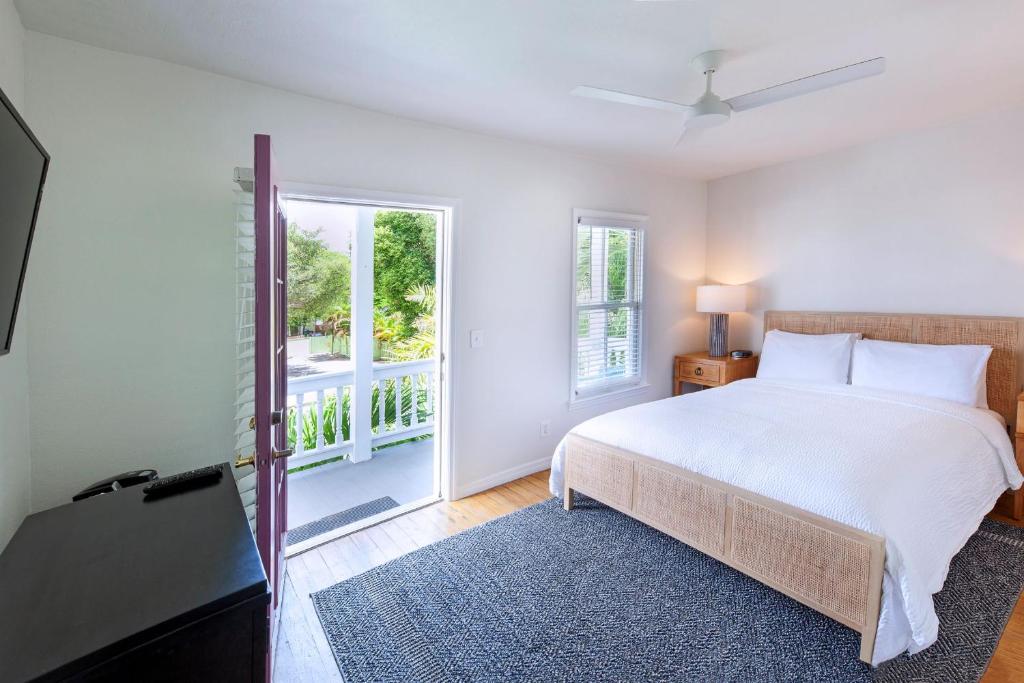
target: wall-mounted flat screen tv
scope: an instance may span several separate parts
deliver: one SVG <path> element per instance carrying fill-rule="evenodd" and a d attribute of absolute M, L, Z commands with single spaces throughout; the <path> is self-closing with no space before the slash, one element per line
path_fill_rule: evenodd
<path fill-rule="evenodd" d="M 25 276 L 30 248 L 40 205 L 43 187 L 49 163 L 49 156 L 4 93 L 0 89 L 0 344 L 0 356 L 9 353 L 13 342 L 14 327 Z"/>

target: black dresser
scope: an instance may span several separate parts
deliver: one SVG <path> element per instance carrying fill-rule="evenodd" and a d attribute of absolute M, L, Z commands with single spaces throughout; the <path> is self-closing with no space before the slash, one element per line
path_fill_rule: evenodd
<path fill-rule="evenodd" d="M 270 597 L 264 571 L 228 464 L 223 464 L 224 475 L 215 485 L 154 500 L 145 500 L 140 485 L 28 516 L 0 556 L 0 681 L 114 680 L 158 681 L 265 681 L 268 634 L 267 607 Z"/>

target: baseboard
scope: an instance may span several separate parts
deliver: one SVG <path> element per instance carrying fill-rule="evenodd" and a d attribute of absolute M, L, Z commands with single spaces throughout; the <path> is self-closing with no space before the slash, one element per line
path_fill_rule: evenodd
<path fill-rule="evenodd" d="M 551 456 L 547 456 L 510 468 L 497 472 L 493 474 L 462 485 L 455 488 L 455 500 L 472 495 L 549 468 L 551 463 Z"/>

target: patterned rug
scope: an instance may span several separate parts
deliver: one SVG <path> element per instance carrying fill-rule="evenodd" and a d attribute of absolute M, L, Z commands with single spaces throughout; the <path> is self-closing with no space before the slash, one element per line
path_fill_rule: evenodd
<path fill-rule="evenodd" d="M 390 497 L 382 497 L 297 527 L 287 532 L 287 544 L 294 544 L 298 543 L 396 507 L 400 505 Z"/>
<path fill-rule="evenodd" d="M 944 590 L 935 598 L 941 625 L 939 642 L 917 656 L 896 658 L 874 671 L 857 660 L 860 635 L 707 556 L 628 517 L 580 496 L 577 509 L 567 515 L 555 499 L 526 508 L 416 551 L 311 595 L 341 672 L 348 683 L 371 681 L 612 681 L 976 681 L 982 676 L 1024 584 L 1024 530 L 986 520 L 954 560 Z"/>

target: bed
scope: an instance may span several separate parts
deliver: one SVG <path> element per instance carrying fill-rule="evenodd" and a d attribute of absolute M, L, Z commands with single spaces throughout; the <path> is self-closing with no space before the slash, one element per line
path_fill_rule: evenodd
<path fill-rule="evenodd" d="M 989 411 L 937 399 L 843 385 L 829 387 L 782 381 L 742 380 L 720 388 L 626 408 L 584 422 L 569 433 L 554 453 L 551 486 L 570 511 L 578 491 L 676 538 L 861 633 L 860 659 L 876 665 L 905 651 L 917 652 L 934 642 L 939 628 L 931 596 L 941 589 L 951 560 L 1006 488 L 1019 488 L 1023 480 L 1005 427 L 1015 421 L 1021 336 L 1019 319 L 948 316 L 766 312 L 764 328 L 804 333 L 860 332 L 865 338 L 932 344 L 987 344 L 993 347 L 986 374 Z"/>

